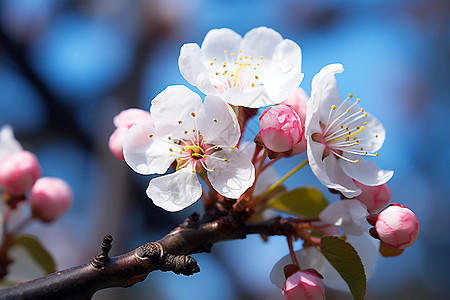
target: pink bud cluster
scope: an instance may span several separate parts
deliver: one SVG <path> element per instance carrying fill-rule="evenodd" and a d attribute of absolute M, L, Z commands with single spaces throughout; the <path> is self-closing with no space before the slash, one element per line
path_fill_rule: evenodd
<path fill-rule="evenodd" d="M 73 195 L 71 187 L 64 181 L 58 178 L 46 177 L 42 177 L 42 169 L 36 156 L 29 151 L 19 150 L 19 151 L 8 154 L 0 159 L 0 187 L 3 192 L 3 197 L 11 208 L 15 208 L 18 202 L 28 198 L 30 202 L 31 207 L 34 217 L 43 221 L 48 222 L 52 221 L 66 212 L 70 206 L 72 201 Z"/>
<path fill-rule="evenodd" d="M 113 122 L 116 128 L 109 140 L 109 149 L 115 156 L 121 160 L 124 160 L 123 149 L 123 144 L 125 136 L 128 131 L 130 127 L 136 124 L 147 123 L 153 126 L 153 122 L 151 118 L 150 113 L 147 111 L 135 108 L 129 108 L 131 109 L 124 110 L 114 117 Z"/>
<path fill-rule="evenodd" d="M 417 240 L 419 232 L 419 223 L 417 218 L 411 210 L 400 204 L 394 203 L 389 206 L 377 215 L 370 215 L 368 218 L 369 223 L 375 227 L 370 230 L 371 235 L 381 240 L 381 242 L 392 248 L 399 249 L 404 249 L 412 245 Z"/>

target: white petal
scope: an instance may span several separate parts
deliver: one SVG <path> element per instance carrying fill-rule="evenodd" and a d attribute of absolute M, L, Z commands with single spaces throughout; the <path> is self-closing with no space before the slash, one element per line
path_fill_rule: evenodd
<path fill-rule="evenodd" d="M 269 166 L 262 171 L 259 175 L 254 187 L 253 194 L 258 195 L 262 193 L 272 184 L 280 177 L 275 167 Z M 252 141 L 245 141 L 240 143 L 239 148 L 240 151 L 245 153 L 250 159 L 252 158 L 256 147 L 256 144 Z M 262 150 L 258 156 L 256 166 L 262 158 Z M 265 159 L 268 161 L 268 158 Z"/>
<path fill-rule="evenodd" d="M 385 183 L 390 180 L 393 175 L 393 171 L 388 171 L 380 169 L 374 162 L 369 162 L 362 159 L 359 159 L 359 162 L 355 164 L 351 163 L 342 160 L 338 163 L 342 169 L 348 176 L 361 183 L 365 185 L 372 186 L 377 186 Z M 353 155 L 345 155 L 350 158 L 355 159 L 361 158 L 359 156 Z"/>
<path fill-rule="evenodd" d="M 211 62 L 213 58 L 217 58 L 218 62 L 223 61 L 225 55 L 224 51 L 227 51 L 227 53 L 238 52 L 240 43 L 243 38 L 238 34 L 232 30 L 227 28 L 222 28 L 220 29 L 213 29 L 209 31 L 205 37 L 201 47 L 203 58 Z"/>
<path fill-rule="evenodd" d="M 344 160 L 338 159 L 333 155 L 328 155 L 324 160 L 325 170 L 333 186 L 327 186 L 330 188 L 336 189 L 346 196 L 347 198 L 351 198 L 361 194 L 361 190 L 355 185 L 351 177 L 344 173 L 341 167 L 340 162 Z"/>
<path fill-rule="evenodd" d="M 379 241 L 375 239 L 368 233 L 365 233 L 359 236 L 347 235 L 347 242 L 351 243 L 357 251 L 363 263 L 366 275 L 368 280 L 372 276 L 375 266 L 376 261 L 379 255 Z"/>
<path fill-rule="evenodd" d="M 193 170 L 187 167 L 173 173 L 156 178 L 151 180 L 147 189 L 147 195 L 152 200 L 155 205 L 172 212 L 179 211 L 195 203 L 202 195 L 202 188 L 199 182 L 196 174 L 191 171 Z"/>
<path fill-rule="evenodd" d="M 385 139 L 385 129 L 380 121 L 370 113 L 367 113 L 367 117 L 364 118 L 364 121 L 368 123 L 365 126 L 365 130 L 358 134 L 358 138 L 361 142 L 360 141 L 360 146 L 364 148 L 364 150 L 370 153 L 373 153 L 379 150 L 383 144 Z"/>
<path fill-rule="evenodd" d="M 123 145 L 123 150 L 124 158 L 127 163 L 135 172 L 146 175 L 151 174 L 164 174 L 175 159 L 169 150 L 170 146 L 169 142 L 165 142 L 159 139 L 155 128 L 148 124 L 138 124 L 131 127 L 126 134 Z M 173 144 L 173 148 L 176 149 L 177 145 Z M 150 134 L 154 134 L 152 138 L 149 137 Z"/>
<path fill-rule="evenodd" d="M 251 108 L 256 108 L 268 106 L 277 104 L 276 100 L 270 97 L 265 87 L 258 85 L 254 87 L 248 88 L 243 90 L 237 87 L 235 88 L 230 88 L 223 92 L 221 97 L 229 103 L 236 106 L 241 106 Z"/>
<path fill-rule="evenodd" d="M 184 131 L 187 130 L 190 132 L 195 128 L 194 122 L 194 118 L 191 114 L 197 114 L 201 109 L 202 101 L 199 95 L 198 95 L 185 86 L 179 85 L 169 86 L 152 100 L 152 105 L 150 109 L 152 119 L 160 136 L 169 135 L 180 138 L 185 136 Z"/>
<path fill-rule="evenodd" d="M 5 125 L 1 127 L 0 132 L 0 160 L 5 157 L 11 154 L 22 151 L 23 149 L 22 145 L 16 140 L 14 136 L 12 127 L 9 125 Z"/>
<path fill-rule="evenodd" d="M 216 152 L 206 158 L 206 164 L 209 169 L 215 168 L 215 171 L 208 171 L 208 177 L 214 189 L 222 195 L 226 197 L 237 199 L 253 184 L 255 177 L 255 172 L 254 167 L 249 157 L 238 149 L 229 149 L 231 150 L 226 149 Z M 223 161 L 226 158 L 228 162 Z"/>
<path fill-rule="evenodd" d="M 211 144 L 225 146 L 234 146 L 238 143 L 240 136 L 240 130 L 236 115 L 230 106 L 220 98 L 216 96 L 206 96 L 205 101 L 199 114 L 197 120 L 198 128 L 206 140 L 208 144 Z"/>
<path fill-rule="evenodd" d="M 370 226 L 366 219 L 368 214 L 366 206 L 357 200 L 343 200 L 336 202 L 332 203 L 325 208 L 320 214 L 319 219 L 325 223 L 335 225 L 341 228 L 346 234 L 353 235 L 360 235 L 368 231 Z"/>
<path fill-rule="evenodd" d="M 304 76 L 301 72 L 301 49 L 297 44 L 290 40 L 284 40 L 276 46 L 275 49 L 270 66 L 262 71 L 260 78 L 270 97 L 276 100 L 275 102 L 278 103 L 286 99 L 294 93 L 300 84 Z"/>
<path fill-rule="evenodd" d="M 216 94 L 217 92 L 212 83 L 210 79 L 210 73 L 212 72 L 209 67 L 209 63 L 203 60 L 200 48 L 197 44 L 190 43 L 188 44 L 184 44 L 181 48 L 178 63 L 180 71 L 183 77 L 191 84 L 198 87 L 203 93 L 208 94 Z"/>
<path fill-rule="evenodd" d="M 253 29 L 246 33 L 241 43 L 241 50 L 248 55 L 257 56 L 262 56 L 265 58 L 270 58 L 273 56 L 274 50 L 277 44 L 281 43 L 283 40 L 282 36 L 274 30 L 266 27 L 260 27 Z"/>
<path fill-rule="evenodd" d="M 332 182 L 328 175 L 327 170 L 328 167 L 325 162 L 322 158 L 324 150 L 325 150 L 325 146 L 321 143 L 316 142 L 309 138 L 307 145 L 307 152 L 308 160 L 310 167 L 312 171 L 322 184 L 323 184 L 329 188 L 336 188 L 339 186 Z"/>
<path fill-rule="evenodd" d="M 307 119 L 309 114 L 318 114 L 321 116 L 319 117 L 324 123 L 327 121 L 328 115 L 332 105 L 338 106 L 342 101 L 337 88 L 337 82 L 335 76 L 336 73 L 343 73 L 343 66 L 340 64 L 330 64 L 321 69 L 319 73 L 315 75 L 312 81 L 312 87 L 311 96 L 307 104 Z"/>

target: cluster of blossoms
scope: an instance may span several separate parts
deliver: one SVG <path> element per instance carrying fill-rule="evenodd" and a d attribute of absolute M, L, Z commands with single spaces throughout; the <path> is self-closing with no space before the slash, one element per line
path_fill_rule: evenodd
<path fill-rule="evenodd" d="M 4 224 L 0 228 L 0 241 L 3 250 L 0 259 L 0 277 L 6 276 L 5 267 L 12 262 L 6 257 L 8 248 L 11 244 L 11 241 L 17 233 L 33 220 L 39 220 L 43 222 L 51 222 L 64 214 L 69 208 L 72 202 L 73 194 L 71 187 L 64 180 L 54 177 L 42 177 L 42 170 L 37 158 L 34 154 L 23 149 L 22 145 L 15 139 L 12 129 L 9 125 L 4 125 L 0 130 L 0 197 L 1 202 L 0 221 Z M 21 203 L 29 204 L 31 211 L 30 216 L 18 222 L 15 219 L 14 222 L 20 224 L 14 228 L 10 228 L 7 226 L 13 210 L 17 209 Z"/>
<path fill-rule="evenodd" d="M 271 275 L 272 281 L 282 289 L 283 299 L 324 299 L 324 283 L 335 288 L 345 284 L 320 251 L 320 239 L 311 235 L 311 231 L 319 231 L 324 236 L 340 236 L 356 249 L 369 277 L 380 243 L 391 249 L 405 249 L 416 240 L 419 230 L 417 218 L 404 206 L 392 205 L 383 210 L 392 198 L 387 183 L 393 175 L 392 171 L 382 170 L 365 157 L 377 157 L 385 138 L 385 130 L 380 121 L 360 107 L 360 101 L 351 94 L 343 101 L 339 94 L 335 74 L 344 72 L 341 64 L 326 65 L 313 79 L 310 98 L 299 86 L 302 81 L 300 46 L 267 27 L 259 27 L 242 36 L 229 29 L 213 29 L 206 35 L 202 44 L 189 43 L 182 46 L 178 62 L 180 71 L 184 78 L 206 95 L 204 100 L 185 86 L 169 86 L 151 101 L 150 113 L 136 109 L 123 110 L 114 120 L 116 130 L 111 137 L 109 145 L 112 152 L 139 174 L 165 174 L 150 180 L 146 194 L 156 205 L 168 211 L 180 211 L 202 198 L 206 207 L 221 199 L 230 199 L 243 206 L 248 216 L 264 212 L 273 197 L 284 198 L 277 188 L 290 176 L 307 164 L 319 181 L 332 192 L 340 194 L 342 200 L 328 205 L 316 218 L 298 219 L 299 223 L 308 224 L 307 229 L 292 235 L 305 241 L 303 249 L 296 252 L 289 246 L 290 254 L 275 265 Z M 265 184 L 263 191 L 256 193 L 255 186 L 263 179 L 262 173 L 280 158 L 300 155 L 306 152 L 307 159 L 279 180 L 272 178 L 270 184 Z M 258 114 L 257 108 L 267 107 L 259 117 L 259 132 L 254 138 L 254 153 L 243 152 L 242 134 L 252 117 Z M 295 267 L 288 272 L 281 271 L 288 265 Z M 308 270 L 300 268 L 297 258 Z"/>

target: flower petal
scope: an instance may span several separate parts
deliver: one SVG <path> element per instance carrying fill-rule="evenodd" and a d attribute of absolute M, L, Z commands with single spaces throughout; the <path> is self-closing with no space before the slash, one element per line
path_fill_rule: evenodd
<path fill-rule="evenodd" d="M 311 96 L 307 104 L 307 119 L 306 123 L 308 123 L 308 115 L 310 120 L 312 115 L 319 114 L 319 119 L 326 121 L 328 117 L 329 110 L 331 109 L 332 105 L 338 106 L 342 101 L 337 88 L 337 82 L 335 76 L 336 73 L 342 73 L 344 70 L 342 64 L 331 64 L 322 68 L 320 72 L 315 75 L 312 81 L 312 91 Z"/>
<path fill-rule="evenodd" d="M 216 96 L 206 96 L 202 109 L 198 114 L 197 123 L 198 128 L 207 141 L 207 143 L 222 146 L 234 146 L 238 143 L 240 136 L 240 130 L 236 115 L 230 106 L 220 98 Z"/>
<path fill-rule="evenodd" d="M 203 93 L 208 94 L 217 94 L 218 92 L 214 87 L 209 77 L 210 71 L 207 64 L 203 61 L 201 52 L 200 48 L 197 44 L 193 43 L 184 44 L 181 48 L 178 63 L 180 71 L 183 77 L 191 84 L 198 87 Z"/>
<path fill-rule="evenodd" d="M 368 214 L 367 207 L 358 200 L 344 200 L 332 203 L 325 208 L 319 215 L 319 219 L 325 223 L 335 225 L 341 228 L 346 234 L 353 235 L 361 235 L 365 232 L 367 232 L 370 226 L 366 219 Z"/>
<path fill-rule="evenodd" d="M 175 159 L 175 157 L 171 156 L 171 152 L 168 150 L 170 141 L 166 142 L 157 137 L 158 136 L 155 128 L 148 124 L 138 124 L 131 127 L 126 134 L 123 145 L 123 150 L 124 158 L 127 163 L 135 172 L 146 175 L 155 173 L 160 174 L 164 174 Z M 149 134 L 153 134 L 153 138 L 150 138 Z M 174 149 L 179 146 L 173 144 Z"/>
<path fill-rule="evenodd" d="M 223 196 L 235 199 L 239 198 L 253 183 L 255 179 L 255 172 L 254 167 L 249 157 L 239 149 L 235 148 L 236 149 L 225 149 L 214 153 L 206 158 L 206 164 L 209 169 L 215 168 L 215 171 L 208 171 L 208 177 L 214 189 Z M 225 161 L 226 158 L 228 162 Z"/>
<path fill-rule="evenodd" d="M 270 66 L 261 74 L 261 80 L 269 95 L 277 103 L 285 100 L 294 93 L 302 81 L 304 76 L 301 72 L 301 62 L 302 56 L 300 47 L 294 42 L 290 40 L 284 40 L 276 46 Z"/>
<path fill-rule="evenodd" d="M 328 155 L 324 160 L 325 170 L 327 173 L 329 179 L 332 184 L 328 187 L 339 191 L 343 194 L 348 198 L 352 198 L 360 194 L 361 194 L 361 190 L 355 185 L 351 177 L 344 173 L 340 166 L 342 159 L 338 159 L 333 155 Z"/>
<path fill-rule="evenodd" d="M 237 53 L 242 39 L 242 37 L 238 34 L 232 30 L 227 28 L 222 28 L 220 29 L 213 29 L 208 32 L 205 37 L 201 46 L 202 54 L 203 58 L 208 61 L 213 60 L 211 59 L 216 58 L 220 61 L 225 57 L 224 54 L 233 52 Z"/>
<path fill-rule="evenodd" d="M 260 85 L 251 88 L 245 89 L 237 88 L 230 88 L 224 91 L 221 97 L 229 103 L 236 106 L 241 106 L 251 108 L 256 108 L 268 106 L 278 104 L 275 100 L 270 97 L 265 87 Z"/>
<path fill-rule="evenodd" d="M 393 175 L 393 171 L 388 171 L 380 169 L 374 162 L 370 162 L 360 159 L 357 164 L 347 162 L 343 160 L 340 160 L 339 163 L 340 168 L 350 177 L 359 182 L 365 185 L 371 186 L 375 186 L 383 184 L 390 180 Z M 359 157 L 355 155 L 346 155 L 351 159 L 356 159 Z"/>
<path fill-rule="evenodd" d="M 202 195 L 202 188 L 199 182 L 196 174 L 192 172 L 192 169 L 184 168 L 173 173 L 156 178 L 151 180 L 147 189 L 147 194 L 154 204 L 168 211 L 174 212 L 179 211 L 195 203 Z"/>
<path fill-rule="evenodd" d="M 151 115 L 157 131 L 160 136 L 169 135 L 180 138 L 185 137 L 184 130 L 192 131 L 195 127 L 194 118 L 191 114 L 197 114 L 201 109 L 202 101 L 199 95 L 198 95 L 185 86 L 179 85 L 169 86 L 152 100 L 152 105 L 150 109 Z"/>
<path fill-rule="evenodd" d="M 376 117 L 369 113 L 367 115 L 364 119 L 367 123 L 365 126 L 365 130 L 358 134 L 358 138 L 361 142 L 360 141 L 360 146 L 364 148 L 368 153 L 373 153 L 380 149 L 384 142 L 386 134 L 384 126 L 382 124 Z"/>
<path fill-rule="evenodd" d="M 274 52 L 275 46 L 283 41 L 282 37 L 279 33 L 272 29 L 265 27 L 259 27 L 251 30 L 245 34 L 241 43 L 241 50 L 248 55 L 258 56 L 262 56 L 269 59 L 272 58 Z"/>

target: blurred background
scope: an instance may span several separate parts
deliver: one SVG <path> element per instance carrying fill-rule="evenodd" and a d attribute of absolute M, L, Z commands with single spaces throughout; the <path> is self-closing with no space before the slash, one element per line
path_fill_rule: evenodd
<path fill-rule="evenodd" d="M 58 176 L 69 182 L 75 191 L 75 201 L 68 214 L 52 224 L 34 224 L 27 231 L 38 236 L 55 258 L 59 269 L 85 263 L 99 252 L 102 236 L 108 233 L 114 236 L 112 255 L 125 253 L 146 242 L 159 239 L 193 211 L 202 211 L 201 202 L 179 213 L 168 213 L 154 206 L 144 193 L 150 177 L 137 175 L 109 152 L 107 141 L 114 129 L 112 118 L 122 110 L 133 106 L 148 110 L 151 99 L 170 84 L 188 84 L 179 73 L 177 62 L 180 48 L 186 42 L 200 43 L 211 28 L 228 27 L 243 35 L 252 28 L 263 25 L 274 29 L 302 47 L 304 80 L 301 85 L 309 94 L 313 76 L 326 64 L 340 62 L 345 66 L 345 73 L 337 77 L 342 97 L 351 92 L 362 100 L 360 105 L 381 119 L 387 131 L 387 138 L 376 163 L 382 168 L 395 170 L 395 174 L 390 183 L 394 201 L 405 204 L 417 214 L 422 228 L 418 242 L 397 258 L 379 258 L 375 273 L 369 281 L 367 299 L 450 299 L 448 287 L 450 210 L 449 194 L 450 136 L 445 129 L 450 111 L 450 76 L 450 6 L 448 0 L 365 0 L 326 0 L 230 1 L 182 0 L 0 0 L 0 125 L 11 124 L 19 141 L 38 156 L 45 176 Z M 151 299 L 174 300 L 281 299 L 281 292 L 268 280 L 272 265 L 288 252 L 284 237 L 274 237 L 266 244 L 257 235 L 246 239 L 214 245 L 211 254 L 196 255 L 202 272 L 188 278 L 169 273 L 153 272 L 144 282 L 127 289 L 109 289 L 96 294 L 93 299 Z M 321 186 L 310 170 L 306 168 L 286 182 L 287 186 L 310 185 Z M 282 174 L 306 158 L 301 155 L 276 164 L 278 173 Z M 326 299 L 352 299 L 349 294 L 328 290 Z"/>

